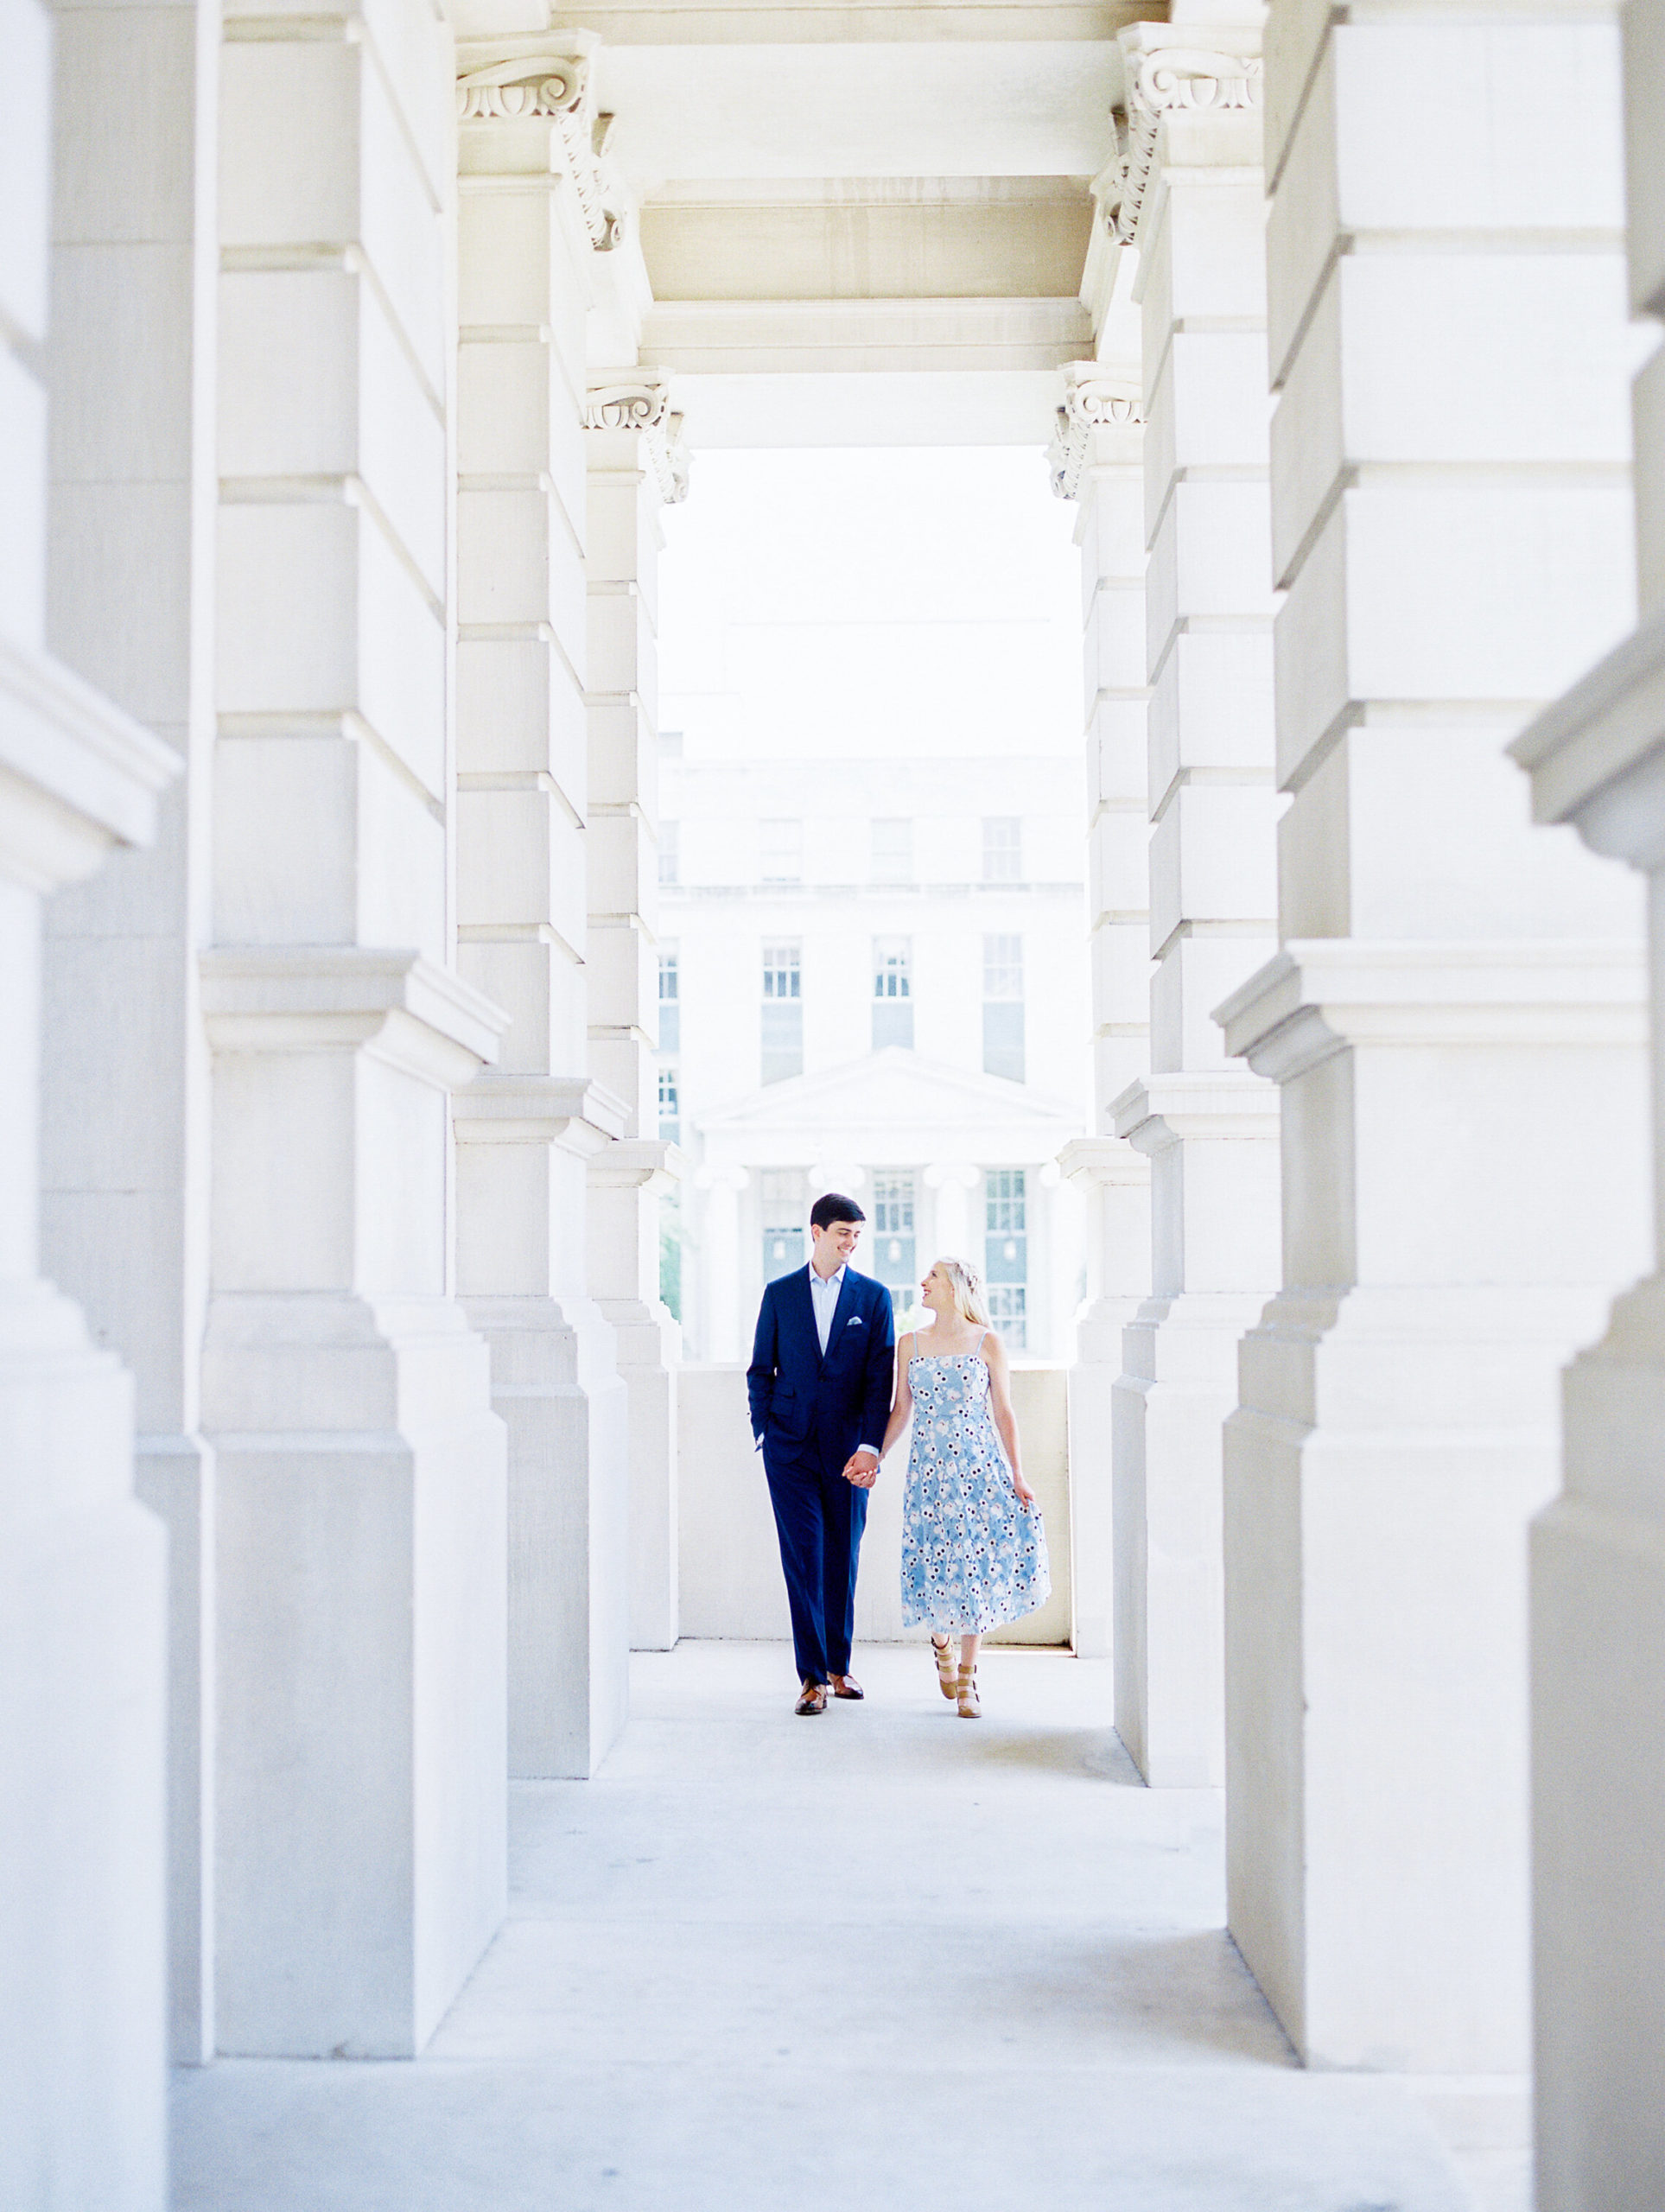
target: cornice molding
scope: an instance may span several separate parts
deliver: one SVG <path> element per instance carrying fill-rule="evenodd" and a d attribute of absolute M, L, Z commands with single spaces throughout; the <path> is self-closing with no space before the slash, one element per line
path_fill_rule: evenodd
<path fill-rule="evenodd" d="M 1055 497 L 1074 499 L 1092 451 L 1095 434 L 1103 430 L 1142 428 L 1145 421 L 1141 391 L 1134 381 L 1109 373 L 1098 363 L 1090 361 L 1070 364 L 1064 368 L 1065 396 L 1056 412 L 1056 431 L 1046 457 Z"/>
<path fill-rule="evenodd" d="M 491 126 L 528 121 L 552 122 L 594 251 L 607 252 L 618 246 L 624 235 L 624 218 L 616 203 L 623 199 L 605 171 L 602 160 L 613 118 L 596 111 L 592 50 L 524 36 L 493 41 L 464 41 L 458 47 L 457 112 L 461 124 Z"/>
<path fill-rule="evenodd" d="M 1126 108 L 1116 114 L 1117 155 L 1092 188 L 1104 220 L 1113 236 L 1127 245 L 1136 245 L 1162 120 L 1176 111 L 1211 112 L 1246 111 L 1261 105 L 1264 67 L 1258 53 L 1249 49 L 1249 39 L 1258 44 L 1258 34 L 1218 34 L 1219 45 L 1186 44 L 1186 27 L 1141 24 L 1121 35 L 1127 67 Z"/>
<path fill-rule="evenodd" d="M 680 503 L 688 495 L 690 458 L 682 436 L 683 416 L 671 408 L 670 377 L 662 368 L 645 368 L 601 372 L 589 380 L 583 423 L 590 432 L 626 431 L 639 434 L 642 454 L 653 471 L 662 498 L 668 505 Z"/>

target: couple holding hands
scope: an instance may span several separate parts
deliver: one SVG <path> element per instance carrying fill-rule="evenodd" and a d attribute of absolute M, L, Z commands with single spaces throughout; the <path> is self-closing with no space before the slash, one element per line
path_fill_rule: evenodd
<path fill-rule="evenodd" d="M 851 1198 L 829 1192 L 810 1211 L 812 1255 L 808 1267 L 769 1283 L 763 1295 L 747 1380 L 753 1432 L 763 1458 L 778 1537 L 801 1688 L 795 1712 L 818 1715 L 833 1697 L 858 1700 L 865 1694 L 848 1672 L 860 1547 L 870 1493 L 884 1457 L 912 1419 L 904 1512 L 901 1580 L 904 1621 L 930 1627 L 939 1686 L 965 1719 L 980 1717 L 975 1660 L 981 1635 L 1038 1608 L 1051 1592 L 1041 1512 L 1022 1476 L 1005 1350 L 991 1329 L 975 1271 L 959 1259 L 938 1259 L 920 1286 L 932 1324 L 897 1341 L 890 1294 L 883 1284 L 851 1268 L 865 1216 Z"/>

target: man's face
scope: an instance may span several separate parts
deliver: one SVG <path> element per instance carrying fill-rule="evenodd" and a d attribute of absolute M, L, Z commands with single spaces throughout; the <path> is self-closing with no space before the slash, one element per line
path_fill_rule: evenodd
<path fill-rule="evenodd" d="M 821 1273 L 829 1274 L 852 1258 L 857 1248 L 862 1224 L 840 1220 L 825 1228 L 813 1227 L 811 1230 L 815 1260 Z"/>

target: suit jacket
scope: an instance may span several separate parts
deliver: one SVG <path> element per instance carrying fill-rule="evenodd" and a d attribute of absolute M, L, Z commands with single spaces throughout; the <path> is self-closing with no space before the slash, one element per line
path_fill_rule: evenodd
<path fill-rule="evenodd" d="M 884 1285 L 847 1265 L 823 1358 L 816 1323 L 806 1267 L 769 1283 L 763 1295 L 747 1379 L 753 1432 L 770 1456 L 810 1461 L 835 1474 L 862 1443 L 880 1446 L 892 1405 L 895 1333 L 892 1297 Z"/>

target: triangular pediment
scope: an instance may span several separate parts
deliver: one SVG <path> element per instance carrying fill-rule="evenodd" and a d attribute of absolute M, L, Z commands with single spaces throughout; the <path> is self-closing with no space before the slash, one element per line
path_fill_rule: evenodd
<path fill-rule="evenodd" d="M 768 1137 L 772 1154 L 785 1148 L 816 1154 L 832 1150 L 855 1156 L 925 1157 L 963 1152 L 987 1158 L 1001 1150 L 1038 1157 L 1049 1154 L 1084 1126 L 1084 1116 L 1064 1103 L 1023 1085 L 930 1060 L 902 1047 L 889 1047 L 829 1069 L 768 1085 L 697 1117 L 696 1128 L 729 1150 L 736 1139 Z"/>

